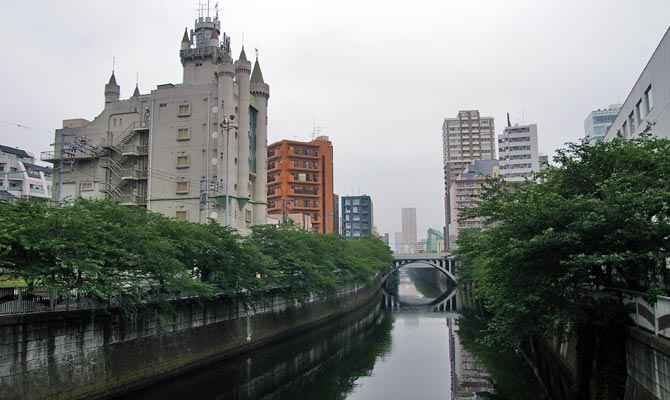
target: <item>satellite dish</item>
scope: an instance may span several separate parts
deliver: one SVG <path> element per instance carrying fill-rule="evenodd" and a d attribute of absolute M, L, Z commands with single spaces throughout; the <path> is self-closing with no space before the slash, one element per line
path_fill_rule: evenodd
<path fill-rule="evenodd" d="M 218 106 L 213 106 L 212 109 L 212 113 L 217 114 L 218 112 Z"/>
<path fill-rule="evenodd" d="M 219 160 L 215 157 L 214 156 L 211 160 L 211 164 L 213 165 L 217 165 L 218 161 Z"/>
<path fill-rule="evenodd" d="M 210 218 L 212 219 L 216 219 L 218 217 L 218 213 L 215 211 L 214 211 L 210 213 Z"/>
<path fill-rule="evenodd" d="M 218 133 L 217 131 L 213 131 L 211 134 L 212 139 L 217 139 L 218 137 Z"/>

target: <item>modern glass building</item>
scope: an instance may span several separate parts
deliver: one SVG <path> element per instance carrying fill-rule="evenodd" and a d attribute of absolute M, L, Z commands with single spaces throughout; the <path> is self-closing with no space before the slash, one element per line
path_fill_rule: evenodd
<path fill-rule="evenodd" d="M 342 234 L 343 238 L 357 238 L 372 235 L 373 231 L 373 204 L 369 195 L 362 195 L 360 196 L 342 196 L 342 214 L 341 218 Z"/>
<path fill-rule="evenodd" d="M 621 106 L 620 104 L 609 105 L 608 109 L 600 109 L 592 111 L 584 121 L 585 137 L 589 144 L 593 145 L 603 140 L 609 128 L 615 120 Z"/>

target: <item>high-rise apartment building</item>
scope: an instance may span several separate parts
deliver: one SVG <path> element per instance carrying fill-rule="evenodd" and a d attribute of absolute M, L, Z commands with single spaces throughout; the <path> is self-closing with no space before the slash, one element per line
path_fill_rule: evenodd
<path fill-rule="evenodd" d="M 401 253 L 412 253 L 416 252 L 417 240 L 416 208 L 402 208 L 401 212 L 402 216 L 402 240 Z"/>
<path fill-rule="evenodd" d="M 394 235 L 393 251 L 396 253 L 402 253 L 402 245 L 403 237 L 402 232 L 395 232 Z"/>
<path fill-rule="evenodd" d="M 495 178 L 499 176 L 499 160 L 475 160 L 455 179 L 450 190 L 450 202 L 451 213 L 453 217 L 451 222 L 448 226 L 449 238 L 449 249 L 453 249 L 460 233 L 466 229 L 480 229 L 486 221 L 480 217 L 465 218 L 463 215 L 463 210 L 474 206 L 481 192 L 482 185 L 485 183 L 488 177 Z"/>
<path fill-rule="evenodd" d="M 337 217 L 335 213 L 333 186 L 333 147 L 327 136 L 319 136 L 314 140 L 307 142 L 284 140 L 269 145 L 267 152 L 268 157 L 267 178 L 268 214 L 281 220 L 290 213 L 306 214 L 310 216 L 313 230 L 322 233 L 331 233 L 335 232 Z"/>
<path fill-rule="evenodd" d="M 195 21 L 195 29 L 183 34 L 179 54 L 183 70 L 183 81 L 179 84 L 163 84 L 146 94 L 141 94 L 137 85 L 131 98 L 120 100 L 120 88 L 113 72 L 104 92 L 104 111 L 91 121 L 80 119 L 64 121 L 63 128 L 56 131 L 55 151 L 43 153 L 42 159 L 55 163 L 57 187 L 55 198 L 59 201 L 72 197 L 115 198 L 125 204 L 142 206 L 178 220 L 201 222 L 212 219 L 245 232 L 252 224 L 265 224 L 267 219 L 267 185 L 266 181 L 267 111 L 269 87 L 265 82 L 257 58 L 253 68 L 242 47 L 238 60 L 233 63 L 229 37 L 222 31 L 218 17 L 211 18 L 202 16 Z"/>
<path fill-rule="evenodd" d="M 498 152 L 500 176 L 511 182 L 518 181 L 523 181 L 527 178 L 531 178 L 533 174 L 539 172 L 540 168 L 538 148 L 537 124 L 531 124 L 529 125 L 517 125 L 505 127 L 502 134 L 498 137 Z"/>
<path fill-rule="evenodd" d="M 341 219 L 342 227 L 342 236 L 347 239 L 358 238 L 365 236 L 369 236 L 373 234 L 374 221 L 373 216 L 373 204 L 369 195 L 362 195 L 360 196 L 342 196 L 342 215 Z"/>
<path fill-rule="evenodd" d="M 600 109 L 592 111 L 584 121 L 585 137 L 589 144 L 593 145 L 603 140 L 607 132 L 607 131 L 614 121 L 621 107 L 621 104 L 614 104 L 605 109 Z"/>
<path fill-rule="evenodd" d="M 21 199 L 42 200 L 46 201 L 51 199 L 52 193 L 52 176 L 53 172 L 52 168 L 45 167 L 34 164 L 35 160 L 33 155 L 21 149 L 0 145 L 0 200 L 10 200 Z"/>
<path fill-rule="evenodd" d="M 445 118 L 442 129 L 443 143 L 443 158 L 445 193 L 445 227 L 450 224 L 452 220 L 450 202 L 450 189 L 453 182 L 467 166 L 476 160 L 488 160 L 495 159 L 496 154 L 495 145 L 495 129 L 493 117 L 482 117 L 478 110 L 459 111 L 457 118 Z M 449 233 L 445 228 L 445 239 Z"/>

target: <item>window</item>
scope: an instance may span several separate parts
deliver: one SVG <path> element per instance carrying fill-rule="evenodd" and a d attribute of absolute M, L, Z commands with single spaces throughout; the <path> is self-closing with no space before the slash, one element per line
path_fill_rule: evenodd
<path fill-rule="evenodd" d="M 185 140 L 190 139 L 190 132 L 189 128 L 183 127 L 182 128 L 178 128 L 177 133 L 178 133 L 177 138 L 177 140 Z"/>
<path fill-rule="evenodd" d="M 624 122 L 622 127 L 623 131 L 624 137 L 627 137 L 628 135 L 628 127 L 627 122 Z"/>
<path fill-rule="evenodd" d="M 159 108 L 163 108 L 167 107 L 167 103 L 160 103 L 159 106 Z"/>
<path fill-rule="evenodd" d="M 92 182 L 81 182 L 80 190 L 83 192 L 86 191 L 93 191 L 94 189 L 94 183 Z"/>
<path fill-rule="evenodd" d="M 251 210 L 245 210 L 245 222 L 250 223 L 252 219 L 252 214 Z"/>
<path fill-rule="evenodd" d="M 646 113 L 648 116 L 649 112 L 653 109 L 653 94 L 651 85 L 650 85 L 645 92 L 645 95 Z"/>
<path fill-rule="evenodd" d="M 635 130 L 635 125 L 634 114 L 631 110 L 631 112 L 628 117 L 628 121 L 630 126 L 630 131 L 631 135 L 634 134 Z"/>
<path fill-rule="evenodd" d="M 177 182 L 177 185 L 176 192 L 181 194 L 186 193 L 188 193 L 188 181 L 179 181 L 181 182 Z"/>
<path fill-rule="evenodd" d="M 179 168 L 188 168 L 189 166 L 189 156 L 187 155 L 180 155 L 178 156 L 177 157 L 177 163 L 176 167 Z"/>
<path fill-rule="evenodd" d="M 177 210 L 175 214 L 175 219 L 178 221 L 187 221 L 187 211 L 185 210 Z"/>
<path fill-rule="evenodd" d="M 188 104 L 179 104 L 178 107 L 178 116 L 189 116 L 190 114 L 190 104 L 186 103 Z"/>
<path fill-rule="evenodd" d="M 637 116 L 637 125 L 639 126 L 644 118 L 642 106 L 642 100 L 639 100 L 636 105 L 635 107 Z"/>
<path fill-rule="evenodd" d="M 303 206 L 306 207 L 310 207 L 310 201 L 308 200 L 303 200 Z"/>

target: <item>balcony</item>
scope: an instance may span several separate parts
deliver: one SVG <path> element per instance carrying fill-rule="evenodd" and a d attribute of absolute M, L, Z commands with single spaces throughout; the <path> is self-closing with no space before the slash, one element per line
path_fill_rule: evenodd
<path fill-rule="evenodd" d="M 140 180 L 147 179 L 147 169 L 128 168 L 120 170 L 120 178 L 123 180 Z"/>
<path fill-rule="evenodd" d="M 20 180 L 20 181 L 24 180 L 24 173 L 22 172 L 10 172 L 6 174 L 7 178 L 7 179 L 12 180 Z"/>
<path fill-rule="evenodd" d="M 142 146 L 131 144 L 128 144 L 121 146 L 120 151 L 122 156 L 143 156 L 148 154 L 148 145 L 142 145 Z"/>
<path fill-rule="evenodd" d="M 45 189 L 31 188 L 30 187 L 29 191 L 31 195 L 47 196 L 47 193 Z"/>
<path fill-rule="evenodd" d="M 146 196 L 135 195 L 131 194 L 125 194 L 118 197 L 122 205 L 146 205 Z"/>

